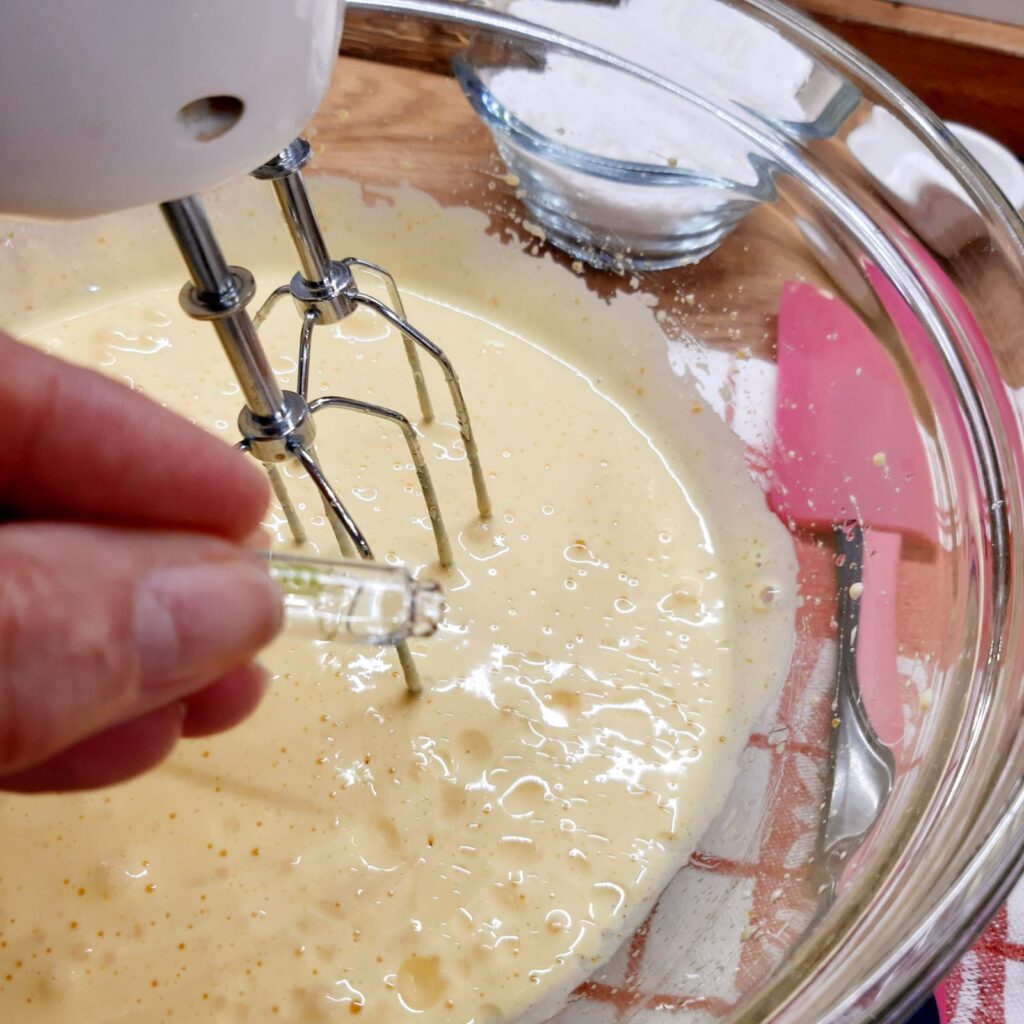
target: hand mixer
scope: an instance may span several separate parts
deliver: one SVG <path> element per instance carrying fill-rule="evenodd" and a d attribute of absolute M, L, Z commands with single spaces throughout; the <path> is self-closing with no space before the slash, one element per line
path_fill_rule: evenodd
<path fill-rule="evenodd" d="M 305 541 L 305 529 L 280 472 L 282 463 L 298 462 L 317 490 L 343 556 L 372 560 L 372 547 L 322 469 L 315 445 L 315 415 L 323 410 L 356 412 L 395 423 L 406 440 L 429 514 L 440 565 L 452 565 L 451 546 L 415 427 L 401 412 L 343 396 L 307 398 L 314 328 L 336 323 L 360 308 L 369 309 L 393 326 L 402 338 L 424 422 L 434 415 L 420 360 L 420 349 L 439 365 L 450 391 L 482 519 L 490 515 L 490 503 L 470 418 L 456 372 L 445 352 L 408 321 L 396 283 L 387 270 L 355 257 L 332 260 L 301 175 L 311 149 L 299 136 L 327 89 L 340 39 L 345 0 L 307 0 L 303 4 L 268 0 L 164 0 L 158 3 L 112 0 L 80 5 L 66 0 L 11 0 L 0 39 L 0 212 L 54 218 L 88 216 L 158 202 L 191 275 L 180 299 L 189 316 L 212 323 L 238 380 L 246 404 L 239 415 L 240 447 L 263 463 L 296 542 Z M 388 566 L 350 564 L 331 571 L 308 562 L 301 567 L 276 565 L 275 572 L 303 621 L 359 639 L 394 643 L 407 687 L 416 693 L 422 684 L 404 636 L 429 631 L 439 615 L 435 590 Z M 246 310 L 257 288 L 250 271 L 226 262 L 196 192 L 248 171 L 272 184 L 298 255 L 299 273 L 274 291 L 253 319 Z M 256 330 L 280 298 L 290 294 L 300 314 L 297 391 L 281 391 Z M 359 288 L 364 275 L 384 282 L 389 304 Z"/>

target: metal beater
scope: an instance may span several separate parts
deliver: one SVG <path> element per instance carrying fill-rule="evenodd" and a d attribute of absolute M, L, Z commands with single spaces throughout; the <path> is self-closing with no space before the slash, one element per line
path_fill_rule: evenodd
<path fill-rule="evenodd" d="M 314 414 L 325 409 L 347 410 L 392 422 L 400 428 L 409 449 L 427 507 L 440 563 L 445 570 L 453 564 L 452 550 L 431 476 L 413 423 L 399 411 L 339 395 L 308 399 L 313 329 L 338 322 L 362 307 L 379 315 L 400 332 L 416 389 L 423 423 L 432 420 L 433 410 L 418 352 L 421 348 L 440 366 L 449 389 L 471 472 L 479 517 L 489 518 L 491 506 L 469 414 L 456 371 L 444 351 L 408 321 L 396 281 L 385 269 L 355 257 L 332 260 L 301 175 L 312 154 L 308 141 L 299 138 L 252 173 L 258 179 L 271 181 L 295 246 L 301 268 L 288 283 L 275 289 L 252 319 L 246 309 L 257 288 L 250 270 L 228 265 L 216 240 L 200 200 L 194 195 L 160 204 L 192 278 L 181 290 L 181 305 L 191 317 L 212 322 L 237 377 L 245 402 L 237 421 L 243 438 L 237 446 L 257 458 L 265 467 L 296 543 L 306 541 L 304 528 L 278 467 L 290 460 L 298 461 L 316 487 L 343 557 L 374 558 L 370 544 L 323 471 L 316 451 Z M 290 294 L 301 316 L 296 392 L 282 390 L 277 383 L 257 331 L 280 299 Z M 406 641 L 394 644 L 407 688 L 419 693 L 423 686 Z M 391 305 L 359 289 L 356 272 L 382 279 Z"/>

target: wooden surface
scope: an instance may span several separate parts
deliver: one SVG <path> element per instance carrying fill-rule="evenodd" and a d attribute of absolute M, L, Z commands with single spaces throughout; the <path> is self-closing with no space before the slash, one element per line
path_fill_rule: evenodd
<path fill-rule="evenodd" d="M 805 10 L 825 27 L 839 35 L 899 79 L 944 119 L 963 122 L 990 134 L 1024 157 L 1024 28 L 878 0 L 788 0 L 793 6 Z"/>
<path fill-rule="evenodd" d="M 827 17 L 846 23 L 859 23 L 926 38 L 953 40 L 963 45 L 999 52 L 1018 57 L 1024 57 L 1024 27 L 882 0 L 789 0 L 791 5 L 818 16 Z"/>
<path fill-rule="evenodd" d="M 349 56 L 376 60 L 403 67 L 413 67 L 445 74 L 450 74 L 451 58 L 467 46 L 468 36 L 454 28 L 438 24 L 413 21 L 401 21 L 395 18 L 351 8 L 346 11 L 342 51 Z M 382 39 L 387 41 L 382 49 Z"/>

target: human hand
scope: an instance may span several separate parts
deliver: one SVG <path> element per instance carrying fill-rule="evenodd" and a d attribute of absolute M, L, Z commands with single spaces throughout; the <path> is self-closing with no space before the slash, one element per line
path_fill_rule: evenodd
<path fill-rule="evenodd" d="M 160 762 L 180 736 L 206 735 L 237 723 L 255 707 L 265 687 L 265 675 L 250 659 L 279 629 L 281 609 L 275 587 L 244 543 L 258 526 L 269 498 L 266 480 L 254 463 L 207 433 L 115 382 L 25 347 L 0 334 L 0 405 L 5 411 L 5 438 L 0 450 L 0 788 L 22 791 L 91 788 L 128 778 Z"/>

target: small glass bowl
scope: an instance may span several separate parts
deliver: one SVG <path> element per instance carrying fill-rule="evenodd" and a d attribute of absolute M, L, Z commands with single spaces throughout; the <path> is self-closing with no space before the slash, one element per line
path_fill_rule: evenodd
<path fill-rule="evenodd" d="M 455 74 L 473 108 L 487 126 L 529 216 L 527 229 L 593 267 L 621 272 L 666 269 L 696 262 L 712 252 L 753 207 L 775 199 L 770 160 L 751 150 L 750 142 L 717 118 L 653 84 L 613 68 L 599 67 L 570 55 L 551 54 L 540 68 L 479 67 L 470 55 L 455 58 Z M 618 95 L 620 104 L 596 103 L 588 93 L 596 85 L 602 96 Z M 555 122 L 564 113 L 571 122 L 545 132 L 538 122 Z M 659 120 L 675 129 L 668 138 L 657 131 Z M 558 104 L 544 104 L 544 93 L 558 94 Z M 601 136 L 584 137 L 601 121 Z"/>

